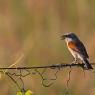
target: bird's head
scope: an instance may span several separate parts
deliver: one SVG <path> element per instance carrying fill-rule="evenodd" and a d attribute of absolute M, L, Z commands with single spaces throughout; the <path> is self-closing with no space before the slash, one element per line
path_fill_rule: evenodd
<path fill-rule="evenodd" d="M 75 34 L 70 32 L 71 33 L 67 33 L 61 36 L 61 40 L 71 39 L 72 40 L 77 40 L 78 39 L 76 35 Z"/>

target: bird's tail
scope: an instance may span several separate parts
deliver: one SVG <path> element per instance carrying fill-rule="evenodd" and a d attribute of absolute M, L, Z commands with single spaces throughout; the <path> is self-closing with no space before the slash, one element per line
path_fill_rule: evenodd
<path fill-rule="evenodd" d="M 85 65 L 85 67 L 84 65 L 85 69 L 89 70 L 87 69 L 93 69 L 93 68 L 87 59 L 83 59 L 85 60 L 83 61 Z"/>

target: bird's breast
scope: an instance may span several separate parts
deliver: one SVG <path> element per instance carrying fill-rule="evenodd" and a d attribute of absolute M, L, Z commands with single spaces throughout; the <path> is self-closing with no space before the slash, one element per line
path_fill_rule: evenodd
<path fill-rule="evenodd" d="M 75 59 L 77 54 L 75 51 L 68 47 L 68 49 L 73 56 Z"/>

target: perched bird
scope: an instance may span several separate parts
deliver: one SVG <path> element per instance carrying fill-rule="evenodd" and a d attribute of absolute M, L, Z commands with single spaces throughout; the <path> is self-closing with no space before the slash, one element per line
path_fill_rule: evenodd
<path fill-rule="evenodd" d="M 66 40 L 67 46 L 69 50 L 73 56 L 75 60 L 73 61 L 76 62 L 78 58 L 79 59 L 84 63 L 84 69 L 88 70 L 89 69 L 93 69 L 93 68 L 89 62 L 88 59 L 89 57 L 86 50 L 85 46 L 83 44 L 76 35 L 77 34 L 71 33 L 67 33 L 65 34 L 61 37 L 62 41 L 64 38 L 65 42 Z"/>

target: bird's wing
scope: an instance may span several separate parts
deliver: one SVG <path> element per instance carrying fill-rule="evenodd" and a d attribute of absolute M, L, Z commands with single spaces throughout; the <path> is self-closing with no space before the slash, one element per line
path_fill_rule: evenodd
<path fill-rule="evenodd" d="M 76 42 L 72 41 L 68 43 L 68 46 L 73 50 L 81 54 L 86 58 L 90 58 L 89 57 L 88 55 L 85 47 L 81 41 Z"/>

